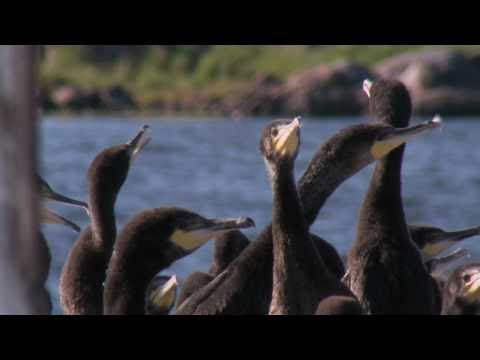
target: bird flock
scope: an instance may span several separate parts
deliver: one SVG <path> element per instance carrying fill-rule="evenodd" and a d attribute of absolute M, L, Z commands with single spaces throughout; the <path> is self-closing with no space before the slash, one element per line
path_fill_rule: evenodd
<path fill-rule="evenodd" d="M 90 225 L 82 231 L 73 246 L 63 267 L 59 284 L 61 306 L 65 315 L 379 315 L 396 314 L 469 315 L 480 314 L 480 263 L 468 262 L 446 275 L 457 261 L 470 257 L 469 252 L 461 248 L 445 253 L 463 240 L 480 235 L 480 227 L 458 231 L 446 231 L 432 226 L 407 224 L 402 201 L 401 174 L 404 150 L 408 142 L 442 127 L 440 116 L 411 127 L 412 103 L 410 95 L 404 84 L 396 80 L 378 79 L 373 82 L 366 79 L 362 86 L 368 99 L 372 121 L 343 128 L 320 146 L 303 175 L 297 182 L 294 175 L 295 162 L 301 147 L 301 118 L 273 121 L 264 128 L 259 146 L 272 192 L 272 221 L 256 239 L 249 240 L 240 230 L 256 226 L 252 219 L 243 216 L 221 219 L 204 216 L 183 208 L 165 207 L 145 210 L 132 218 L 120 229 L 116 229 L 115 204 L 132 165 L 151 140 L 147 126 L 143 126 L 133 139 L 124 144 L 107 148 L 97 155 L 88 169 L 88 204 L 57 193 L 41 178 L 36 176 L 41 198 L 83 208 L 90 219 Z M 330 195 L 345 181 L 370 164 L 376 165 L 359 214 L 355 238 L 347 257 L 343 259 L 331 243 L 309 231 Z M 167 276 L 164 271 L 181 258 L 189 256 L 210 240 L 214 241 L 213 263 L 209 271 L 192 273 L 180 286 L 176 276 Z M 42 223 L 63 224 L 80 233 L 78 225 L 43 207 L 41 214 Z M 50 267 L 50 253 L 44 237 L 40 234 L 43 279 L 47 279 Z M 40 297 L 51 313 L 52 303 L 45 287 Z"/>

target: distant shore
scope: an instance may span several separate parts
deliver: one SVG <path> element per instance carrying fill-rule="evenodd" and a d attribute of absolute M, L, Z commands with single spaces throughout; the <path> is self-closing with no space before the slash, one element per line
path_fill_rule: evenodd
<path fill-rule="evenodd" d="M 312 64 L 297 71 L 287 72 L 283 75 L 256 71 L 248 76 L 240 77 L 232 75 L 226 80 L 212 80 L 210 86 L 207 78 L 199 85 L 181 85 L 184 78 L 160 79 L 157 87 L 152 85 L 146 90 L 140 91 L 120 76 L 118 81 L 79 81 L 102 76 L 93 65 L 83 58 L 84 63 L 70 66 L 64 65 L 55 67 L 55 52 L 47 56 L 42 74 L 41 104 L 45 114 L 54 114 L 58 116 L 116 114 L 120 116 L 137 115 L 143 116 L 206 117 L 226 117 L 239 120 L 249 117 L 298 115 L 314 117 L 337 116 L 360 116 L 368 114 L 368 100 L 362 90 L 363 80 L 381 77 L 398 79 L 405 83 L 412 95 L 415 114 L 421 116 L 430 116 L 437 113 L 447 116 L 472 116 L 480 114 L 480 55 L 475 52 L 465 52 L 454 49 L 429 48 L 397 54 L 369 65 L 350 60 L 339 60 L 326 63 Z M 143 82 L 154 81 L 165 69 L 158 63 L 156 72 L 153 64 Z M 77 81 L 69 71 L 79 76 Z M 65 49 L 54 49 L 61 54 Z M 230 51 L 245 51 L 235 48 Z M 173 85 L 169 92 L 169 81 Z"/>

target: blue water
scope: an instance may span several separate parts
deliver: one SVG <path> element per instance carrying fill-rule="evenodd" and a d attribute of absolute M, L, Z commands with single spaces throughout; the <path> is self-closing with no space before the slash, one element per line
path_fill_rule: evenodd
<path fill-rule="evenodd" d="M 249 216 L 257 222 L 257 229 L 245 232 L 251 240 L 270 222 L 272 197 L 259 149 L 260 134 L 268 119 L 254 119 L 242 122 L 219 119 L 154 119 L 72 118 L 46 117 L 41 125 L 41 173 L 54 189 L 68 196 L 87 201 L 86 170 L 98 152 L 112 145 L 124 143 L 132 137 L 143 123 L 151 125 L 152 141 L 136 161 L 120 194 L 116 208 L 117 223 L 120 230 L 127 220 L 144 209 L 173 205 L 190 209 L 208 217 Z M 405 157 L 403 173 L 403 198 L 409 223 L 427 223 L 450 230 L 479 225 L 480 166 L 480 152 L 476 148 L 480 131 L 480 121 L 445 119 L 445 129 L 417 139 L 408 145 Z M 342 185 L 323 208 L 312 230 L 334 244 L 342 255 L 347 252 L 354 238 L 358 210 L 365 194 L 373 167 L 369 166 Z M 302 131 L 302 145 L 296 165 L 297 179 L 301 176 L 313 154 L 326 139 L 342 128 L 366 120 L 361 118 L 339 119 L 306 119 Z M 61 313 L 58 298 L 58 285 L 61 269 L 77 235 L 69 229 L 58 225 L 47 225 L 43 230 L 51 248 L 53 260 L 48 286 L 53 298 L 56 314 Z M 194 271 L 206 271 L 211 264 L 212 248 L 210 244 L 173 265 L 171 271 L 184 278 Z M 83 227 L 88 226 L 89 220 L 82 210 L 49 203 L 49 207 Z M 476 238 L 464 242 L 464 246 L 472 252 L 473 258 L 480 256 L 480 239 Z M 413 119 L 417 122 L 426 119 Z"/>

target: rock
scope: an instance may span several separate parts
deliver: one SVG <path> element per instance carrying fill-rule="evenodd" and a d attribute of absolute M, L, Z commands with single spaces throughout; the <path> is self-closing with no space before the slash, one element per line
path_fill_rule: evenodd
<path fill-rule="evenodd" d="M 218 101 L 213 105 L 218 109 L 222 108 L 222 112 L 229 114 L 233 114 L 237 117 L 248 115 L 260 116 L 263 115 L 276 115 L 282 112 L 284 104 L 282 99 L 276 94 L 275 89 L 281 85 L 281 81 L 272 76 L 259 75 L 252 84 L 234 92 L 225 98 L 221 106 Z"/>
<path fill-rule="evenodd" d="M 316 67 L 291 76 L 285 85 L 278 89 L 279 97 L 285 99 L 285 111 L 291 114 L 294 113 L 316 115 L 330 115 L 361 114 L 368 108 L 368 100 L 362 89 L 363 80 L 374 76 L 367 68 L 351 62 L 341 62 L 332 66 L 324 65 L 320 65 Z"/>
<path fill-rule="evenodd" d="M 127 90 L 120 86 L 114 86 L 104 90 L 99 91 L 99 98 L 101 103 L 103 107 L 109 109 L 114 110 L 130 108 L 137 108 L 134 100 L 130 93 Z"/>
<path fill-rule="evenodd" d="M 469 57 L 456 51 L 441 50 L 443 51 L 427 51 L 400 55 L 387 60 L 375 68 L 377 74 L 382 77 L 397 79 L 403 82 L 410 90 L 415 111 L 419 114 L 430 115 L 437 112 L 446 115 L 457 115 L 478 114 L 480 98 L 480 60 L 479 56 Z"/>
<path fill-rule="evenodd" d="M 55 107 L 60 108 L 74 108 L 80 105 L 83 94 L 81 90 L 77 87 L 71 86 L 65 85 L 67 86 L 62 86 L 52 91 L 51 100 Z"/>
<path fill-rule="evenodd" d="M 437 113 L 444 115 L 445 114 L 453 116 L 476 115 L 480 113 L 480 90 L 472 90 L 450 87 L 438 87 L 420 93 L 415 96 L 413 101 L 417 115 L 418 114 L 430 116 Z"/>

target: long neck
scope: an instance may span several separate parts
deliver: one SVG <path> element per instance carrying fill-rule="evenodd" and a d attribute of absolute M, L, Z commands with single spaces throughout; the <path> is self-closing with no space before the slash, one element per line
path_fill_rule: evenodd
<path fill-rule="evenodd" d="M 368 155 L 362 156 L 357 154 L 350 156 L 342 156 L 338 155 L 336 149 L 332 149 L 328 143 L 319 150 L 310 163 L 307 169 L 298 184 L 298 193 L 303 207 L 305 219 L 309 226 L 313 224 L 318 214 L 329 197 L 341 184 L 373 161 Z"/>
<path fill-rule="evenodd" d="M 358 241 L 367 243 L 370 239 L 378 237 L 383 243 L 403 243 L 410 242 L 410 237 L 408 230 L 403 207 L 401 188 L 401 174 L 402 162 L 404 151 L 404 145 L 391 153 L 384 159 L 378 162 L 375 168 L 367 195 L 361 210 L 359 220 L 359 234 Z"/>
<path fill-rule="evenodd" d="M 122 231 L 118 240 L 119 244 L 118 249 L 114 254 L 111 261 L 104 292 L 105 306 L 104 308 L 105 314 L 116 315 L 133 315 L 144 314 L 145 310 L 145 295 L 151 280 L 159 273 L 170 266 L 175 261 L 187 255 L 187 253 L 179 247 L 173 245 L 169 242 L 160 242 L 155 246 L 145 246 L 141 238 L 135 239 L 121 238 L 124 235 Z M 129 243 L 127 247 L 122 248 L 122 244 Z M 148 240 L 154 235 L 150 234 Z"/>
<path fill-rule="evenodd" d="M 92 186 L 90 191 L 89 202 L 92 222 L 93 240 L 95 248 L 104 252 L 109 256 L 113 248 L 113 247 L 117 233 L 114 208 L 117 196 L 117 191 L 106 191 L 100 187 Z"/>
<path fill-rule="evenodd" d="M 302 269 L 310 268 L 322 274 L 325 267 L 320 257 L 312 256 L 316 251 L 310 238 L 295 184 L 292 165 L 285 162 L 278 166 L 272 178 L 273 196 L 274 200 L 272 229 L 273 241 L 273 281 L 272 298 L 270 314 L 296 314 L 301 313 L 300 307 L 297 303 L 298 295 L 297 291 L 300 274 L 306 274 Z"/>

